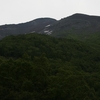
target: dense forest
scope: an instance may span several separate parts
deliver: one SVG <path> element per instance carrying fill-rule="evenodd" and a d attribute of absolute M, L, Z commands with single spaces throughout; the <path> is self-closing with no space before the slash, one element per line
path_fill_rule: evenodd
<path fill-rule="evenodd" d="M 100 52 L 99 39 L 92 38 L 85 41 L 81 41 L 73 39 L 59 38 L 52 37 L 47 35 L 34 34 L 30 34 L 14 36 L 9 36 L 1 40 L 0 41 L 0 100 L 100 100 L 100 95 L 99 97 L 100 91 Z M 96 43 L 95 45 L 95 41 L 96 39 Z"/>

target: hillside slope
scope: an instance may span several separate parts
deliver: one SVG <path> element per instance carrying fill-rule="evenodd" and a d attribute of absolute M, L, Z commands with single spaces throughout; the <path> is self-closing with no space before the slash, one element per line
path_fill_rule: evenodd
<path fill-rule="evenodd" d="M 47 30 L 51 30 L 54 32 L 50 35 L 54 36 L 59 37 L 77 37 L 85 39 L 86 38 L 92 34 L 99 32 L 100 32 L 100 17 L 98 16 L 91 16 L 83 14 L 74 14 L 74 15 L 67 17 L 63 19 L 62 19 L 52 26 L 48 28 L 50 29 Z"/>
<path fill-rule="evenodd" d="M 22 34 L 22 35 L 13 36 L 9 36 L 5 38 L 0 41 L 0 94 L 0 100 L 100 100 L 100 49 L 98 52 L 97 48 L 91 46 L 83 42 L 71 39 L 56 38 L 48 36 L 49 35 L 31 34 L 25 34 L 27 35 Z"/>
<path fill-rule="evenodd" d="M 24 34 L 37 32 L 38 33 L 44 34 L 48 34 L 52 36 L 58 37 L 62 37 L 73 38 L 81 40 L 86 39 L 91 36 L 91 35 L 96 33 L 100 33 L 100 17 L 98 16 L 92 16 L 83 14 L 79 14 L 77 13 L 72 15 L 57 21 L 57 20 L 50 18 L 41 18 L 25 23 L 23 23 L 15 25 L 6 25 L 0 26 L 0 39 L 6 36 L 13 35 Z"/>
<path fill-rule="evenodd" d="M 6 36 L 13 35 L 23 34 L 32 33 L 36 32 L 39 33 L 43 30 L 44 30 L 47 25 L 50 25 L 56 22 L 56 20 L 51 18 L 39 18 L 37 19 L 36 19 L 32 21 L 24 23 L 19 24 L 5 25 L 0 26 L 0 39 Z"/>

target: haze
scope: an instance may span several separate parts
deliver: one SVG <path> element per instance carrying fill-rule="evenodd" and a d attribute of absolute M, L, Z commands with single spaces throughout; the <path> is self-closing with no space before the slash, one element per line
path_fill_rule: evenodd
<path fill-rule="evenodd" d="M 99 12 L 100 6 L 100 0 L 0 0 L 0 25 L 5 24 L 14 24 L 21 23 L 33 20 L 37 18 L 46 17 L 54 18 L 58 20 L 65 17 L 69 16 L 75 13 L 81 13 L 85 14 L 92 15 L 100 16 L 100 10 Z"/>

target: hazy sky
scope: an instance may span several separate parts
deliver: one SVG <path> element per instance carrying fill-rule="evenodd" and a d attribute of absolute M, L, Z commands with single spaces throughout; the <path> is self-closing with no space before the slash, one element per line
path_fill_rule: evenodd
<path fill-rule="evenodd" d="M 20 23 L 30 21 L 37 18 L 44 17 L 49 17 L 54 18 L 59 20 L 60 19 L 71 15 L 75 13 L 82 13 L 92 15 L 96 15 L 100 16 L 100 0 L 0 0 L 0 25 L 3 24 L 7 24 Z"/>

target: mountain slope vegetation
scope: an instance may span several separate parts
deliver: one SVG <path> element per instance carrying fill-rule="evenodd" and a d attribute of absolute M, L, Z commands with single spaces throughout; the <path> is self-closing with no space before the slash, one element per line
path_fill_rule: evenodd
<path fill-rule="evenodd" d="M 0 94 L 0 99 L 3 100 L 100 100 L 100 95 L 99 97 L 100 91 L 100 52 L 99 47 L 95 46 L 95 44 L 91 46 L 89 42 L 88 43 L 76 40 L 63 38 L 56 38 L 46 35 L 35 34 L 30 34 L 13 36 L 9 36 L 5 38 L 0 41 Z"/>

